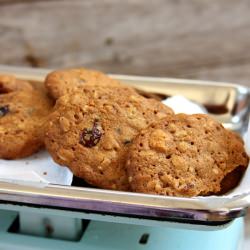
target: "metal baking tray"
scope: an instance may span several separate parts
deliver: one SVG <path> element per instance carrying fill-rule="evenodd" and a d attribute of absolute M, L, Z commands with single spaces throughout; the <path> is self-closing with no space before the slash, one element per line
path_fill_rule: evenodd
<path fill-rule="evenodd" d="M 243 206 L 231 209 L 221 209 L 209 210 L 196 207 L 195 198 L 192 206 L 185 206 L 185 198 L 167 197 L 155 195 L 151 195 L 98 189 L 86 187 L 62 186 L 50 184 L 45 186 L 38 186 L 22 185 L 4 182 L 0 182 L 0 202 L 5 203 L 24 204 L 30 206 L 50 207 L 53 208 L 74 211 L 86 211 L 105 214 L 113 214 L 121 216 L 125 216 L 166 220 L 172 220 L 184 222 L 201 223 L 211 222 L 212 223 L 228 221 L 244 215 L 246 208 Z M 239 132 L 243 132 L 246 128 L 249 113 L 250 103 L 250 92 L 248 88 L 236 84 L 166 78 L 143 77 L 119 75 L 112 75 L 112 77 L 118 79 L 127 84 L 135 86 L 138 89 L 148 92 L 153 93 L 162 98 L 168 97 L 177 94 L 182 95 L 205 106 L 210 114 L 219 121 L 226 127 Z M 33 69 L 4 66 L 0 66 L 0 74 L 15 74 L 18 78 L 33 81 L 41 84 L 49 70 L 41 69 Z"/>

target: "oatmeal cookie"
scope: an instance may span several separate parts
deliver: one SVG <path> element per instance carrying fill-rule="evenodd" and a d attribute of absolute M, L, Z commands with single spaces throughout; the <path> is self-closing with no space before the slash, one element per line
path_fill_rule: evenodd
<path fill-rule="evenodd" d="M 80 68 L 76 69 L 71 69 L 59 70 L 52 72 L 48 74 L 45 80 L 45 86 L 51 96 L 56 99 L 70 92 L 78 89 L 85 85 L 98 86 L 108 86 L 112 87 L 121 85 L 118 81 L 113 79 L 101 72 L 92 70 L 88 70 L 84 68 Z"/>
<path fill-rule="evenodd" d="M 141 131 L 134 141 L 129 150 L 126 167 L 128 172 L 128 177 L 132 190 L 138 192 L 174 196 L 182 196 L 187 197 L 219 193 L 227 185 L 221 186 L 222 180 L 237 168 L 246 168 L 248 164 L 248 158 L 244 149 L 242 140 L 231 132 L 225 129 L 222 125 L 211 118 L 207 115 L 191 115 L 180 114 L 169 116 L 157 122 L 152 124 L 147 128 Z"/>
<path fill-rule="evenodd" d="M 9 93 L 0 95 L 0 158 L 7 159 L 14 159 L 28 156 L 39 150 L 43 145 L 43 125 L 47 116 L 51 109 L 51 103 L 48 97 L 36 90 L 27 90 L 23 91 L 16 91 Z"/>
<path fill-rule="evenodd" d="M 128 190 L 129 186 L 126 172 L 124 165 L 128 148 L 139 131 L 147 126 L 153 121 L 173 113 L 171 109 L 157 101 L 152 99 L 147 99 L 139 95 L 129 88 L 115 87 L 111 88 L 96 86 L 86 86 L 71 94 L 65 95 L 58 99 L 53 113 L 51 114 L 45 127 L 46 132 L 45 141 L 46 147 L 53 158 L 59 164 L 68 166 L 76 176 L 82 178 L 87 182 L 95 186 L 109 189 Z"/>
<path fill-rule="evenodd" d="M 21 90 L 32 90 L 33 88 L 31 84 L 29 82 L 22 80 L 17 79 L 15 76 L 11 75 L 0 75 L 0 94 L 10 93 L 11 92 Z"/>

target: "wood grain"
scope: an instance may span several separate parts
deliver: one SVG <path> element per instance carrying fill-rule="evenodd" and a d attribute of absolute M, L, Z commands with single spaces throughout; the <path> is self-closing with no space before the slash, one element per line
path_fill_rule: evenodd
<path fill-rule="evenodd" d="M 121 73 L 143 75 L 179 77 L 227 81 L 250 85 L 250 17 L 250 1 L 240 0 L 205 0 L 201 1 L 195 0 L 156 0 L 152 1 L 136 0 L 118 1 L 114 0 L 72 1 L 48 1 L 44 0 L 34 1 L 5 1 L 0 1 L 0 50 L 1 54 L 0 63 L 14 65 L 29 65 L 35 67 L 47 67 L 54 68 L 63 67 L 84 66 L 99 69 L 111 73 Z"/>

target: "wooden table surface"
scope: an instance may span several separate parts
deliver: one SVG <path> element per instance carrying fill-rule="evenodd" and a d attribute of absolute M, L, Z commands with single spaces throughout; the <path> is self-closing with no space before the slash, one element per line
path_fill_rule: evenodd
<path fill-rule="evenodd" d="M 57 68 L 64 67 L 84 66 L 98 69 L 111 73 L 121 73 L 143 75 L 215 80 L 239 83 L 250 86 L 250 0 L 202 0 L 156 0 L 152 1 L 138 0 L 119 1 L 115 0 L 70 1 L 52 0 L 23 1 L 17 0 L 0 0 L 0 63 L 2 64 Z"/>

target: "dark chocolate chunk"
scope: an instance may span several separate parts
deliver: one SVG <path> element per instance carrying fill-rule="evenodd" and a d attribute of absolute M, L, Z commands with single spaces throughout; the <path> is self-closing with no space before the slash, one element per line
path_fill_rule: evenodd
<path fill-rule="evenodd" d="M 95 120 L 92 128 L 84 128 L 84 129 L 80 135 L 80 144 L 81 144 L 86 147 L 93 147 L 97 145 L 101 138 L 102 134 L 101 129 L 99 124 L 98 126 L 97 120 Z"/>
<path fill-rule="evenodd" d="M 10 110 L 9 111 L 9 106 L 7 105 L 3 106 L 1 106 L 0 109 L 0 117 L 2 117 L 6 115 Z"/>

